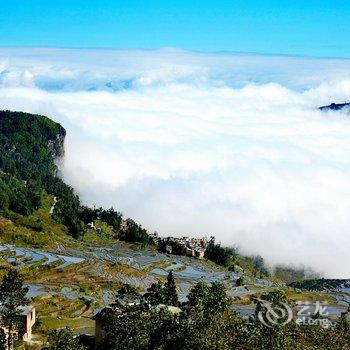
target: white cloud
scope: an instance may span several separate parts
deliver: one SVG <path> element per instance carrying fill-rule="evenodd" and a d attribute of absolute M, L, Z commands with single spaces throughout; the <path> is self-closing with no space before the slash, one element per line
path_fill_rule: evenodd
<path fill-rule="evenodd" d="M 66 157 L 63 172 L 66 180 L 75 187 L 85 203 L 116 207 L 148 227 L 164 234 L 214 234 L 225 244 L 238 243 L 247 253 L 260 253 L 272 263 L 284 262 L 309 265 L 331 276 L 350 277 L 347 248 L 350 243 L 350 117 L 344 112 L 324 113 L 314 107 L 336 101 L 345 101 L 350 95 L 350 61 L 234 54 L 209 54 L 191 53 L 177 50 L 141 51 L 103 51 L 48 49 L 0 49 L 0 108 L 47 114 L 67 128 Z"/>

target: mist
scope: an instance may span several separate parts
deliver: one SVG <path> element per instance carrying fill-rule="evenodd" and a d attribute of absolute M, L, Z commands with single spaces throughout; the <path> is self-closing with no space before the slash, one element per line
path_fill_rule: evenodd
<path fill-rule="evenodd" d="M 350 60 L 220 53 L 196 53 L 173 49 L 164 49 L 155 51 L 38 49 L 0 49 L 0 109 L 18 110 L 47 115 L 67 128 L 66 152 L 61 171 L 65 181 L 74 187 L 85 204 L 116 208 L 146 227 L 163 235 L 216 236 L 224 245 L 238 245 L 245 254 L 260 254 L 271 264 L 286 264 L 305 265 L 334 278 L 350 278 L 348 251 L 350 242 L 350 112 L 320 112 L 317 107 L 331 103 L 348 101 L 350 94 Z"/>

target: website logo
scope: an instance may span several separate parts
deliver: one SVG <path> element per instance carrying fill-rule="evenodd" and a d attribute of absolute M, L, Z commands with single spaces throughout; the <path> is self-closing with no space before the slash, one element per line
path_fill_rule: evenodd
<path fill-rule="evenodd" d="M 273 304 L 267 301 L 261 300 L 260 303 L 261 309 L 258 313 L 258 317 L 261 323 L 268 327 L 272 327 L 275 325 L 284 325 L 288 323 L 292 320 L 293 316 L 293 312 L 291 307 L 287 304 L 281 302 L 277 304 Z"/>

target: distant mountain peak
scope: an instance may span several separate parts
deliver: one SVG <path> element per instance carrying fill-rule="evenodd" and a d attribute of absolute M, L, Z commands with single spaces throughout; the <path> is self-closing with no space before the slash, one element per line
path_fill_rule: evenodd
<path fill-rule="evenodd" d="M 335 103 L 329 104 L 331 105 L 323 106 L 319 107 L 319 110 L 342 110 L 343 108 L 350 107 L 350 102 L 346 102 L 346 103 L 337 104 Z"/>

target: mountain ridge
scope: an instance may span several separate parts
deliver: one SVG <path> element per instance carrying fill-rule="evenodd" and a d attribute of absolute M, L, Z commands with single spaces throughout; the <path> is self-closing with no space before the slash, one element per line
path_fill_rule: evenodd
<path fill-rule="evenodd" d="M 342 103 L 336 104 L 338 103 L 332 103 L 329 105 L 322 106 L 317 109 L 324 111 L 325 110 L 331 110 L 336 111 L 344 109 L 342 108 L 350 107 L 350 102 L 344 102 L 346 103 Z"/>

